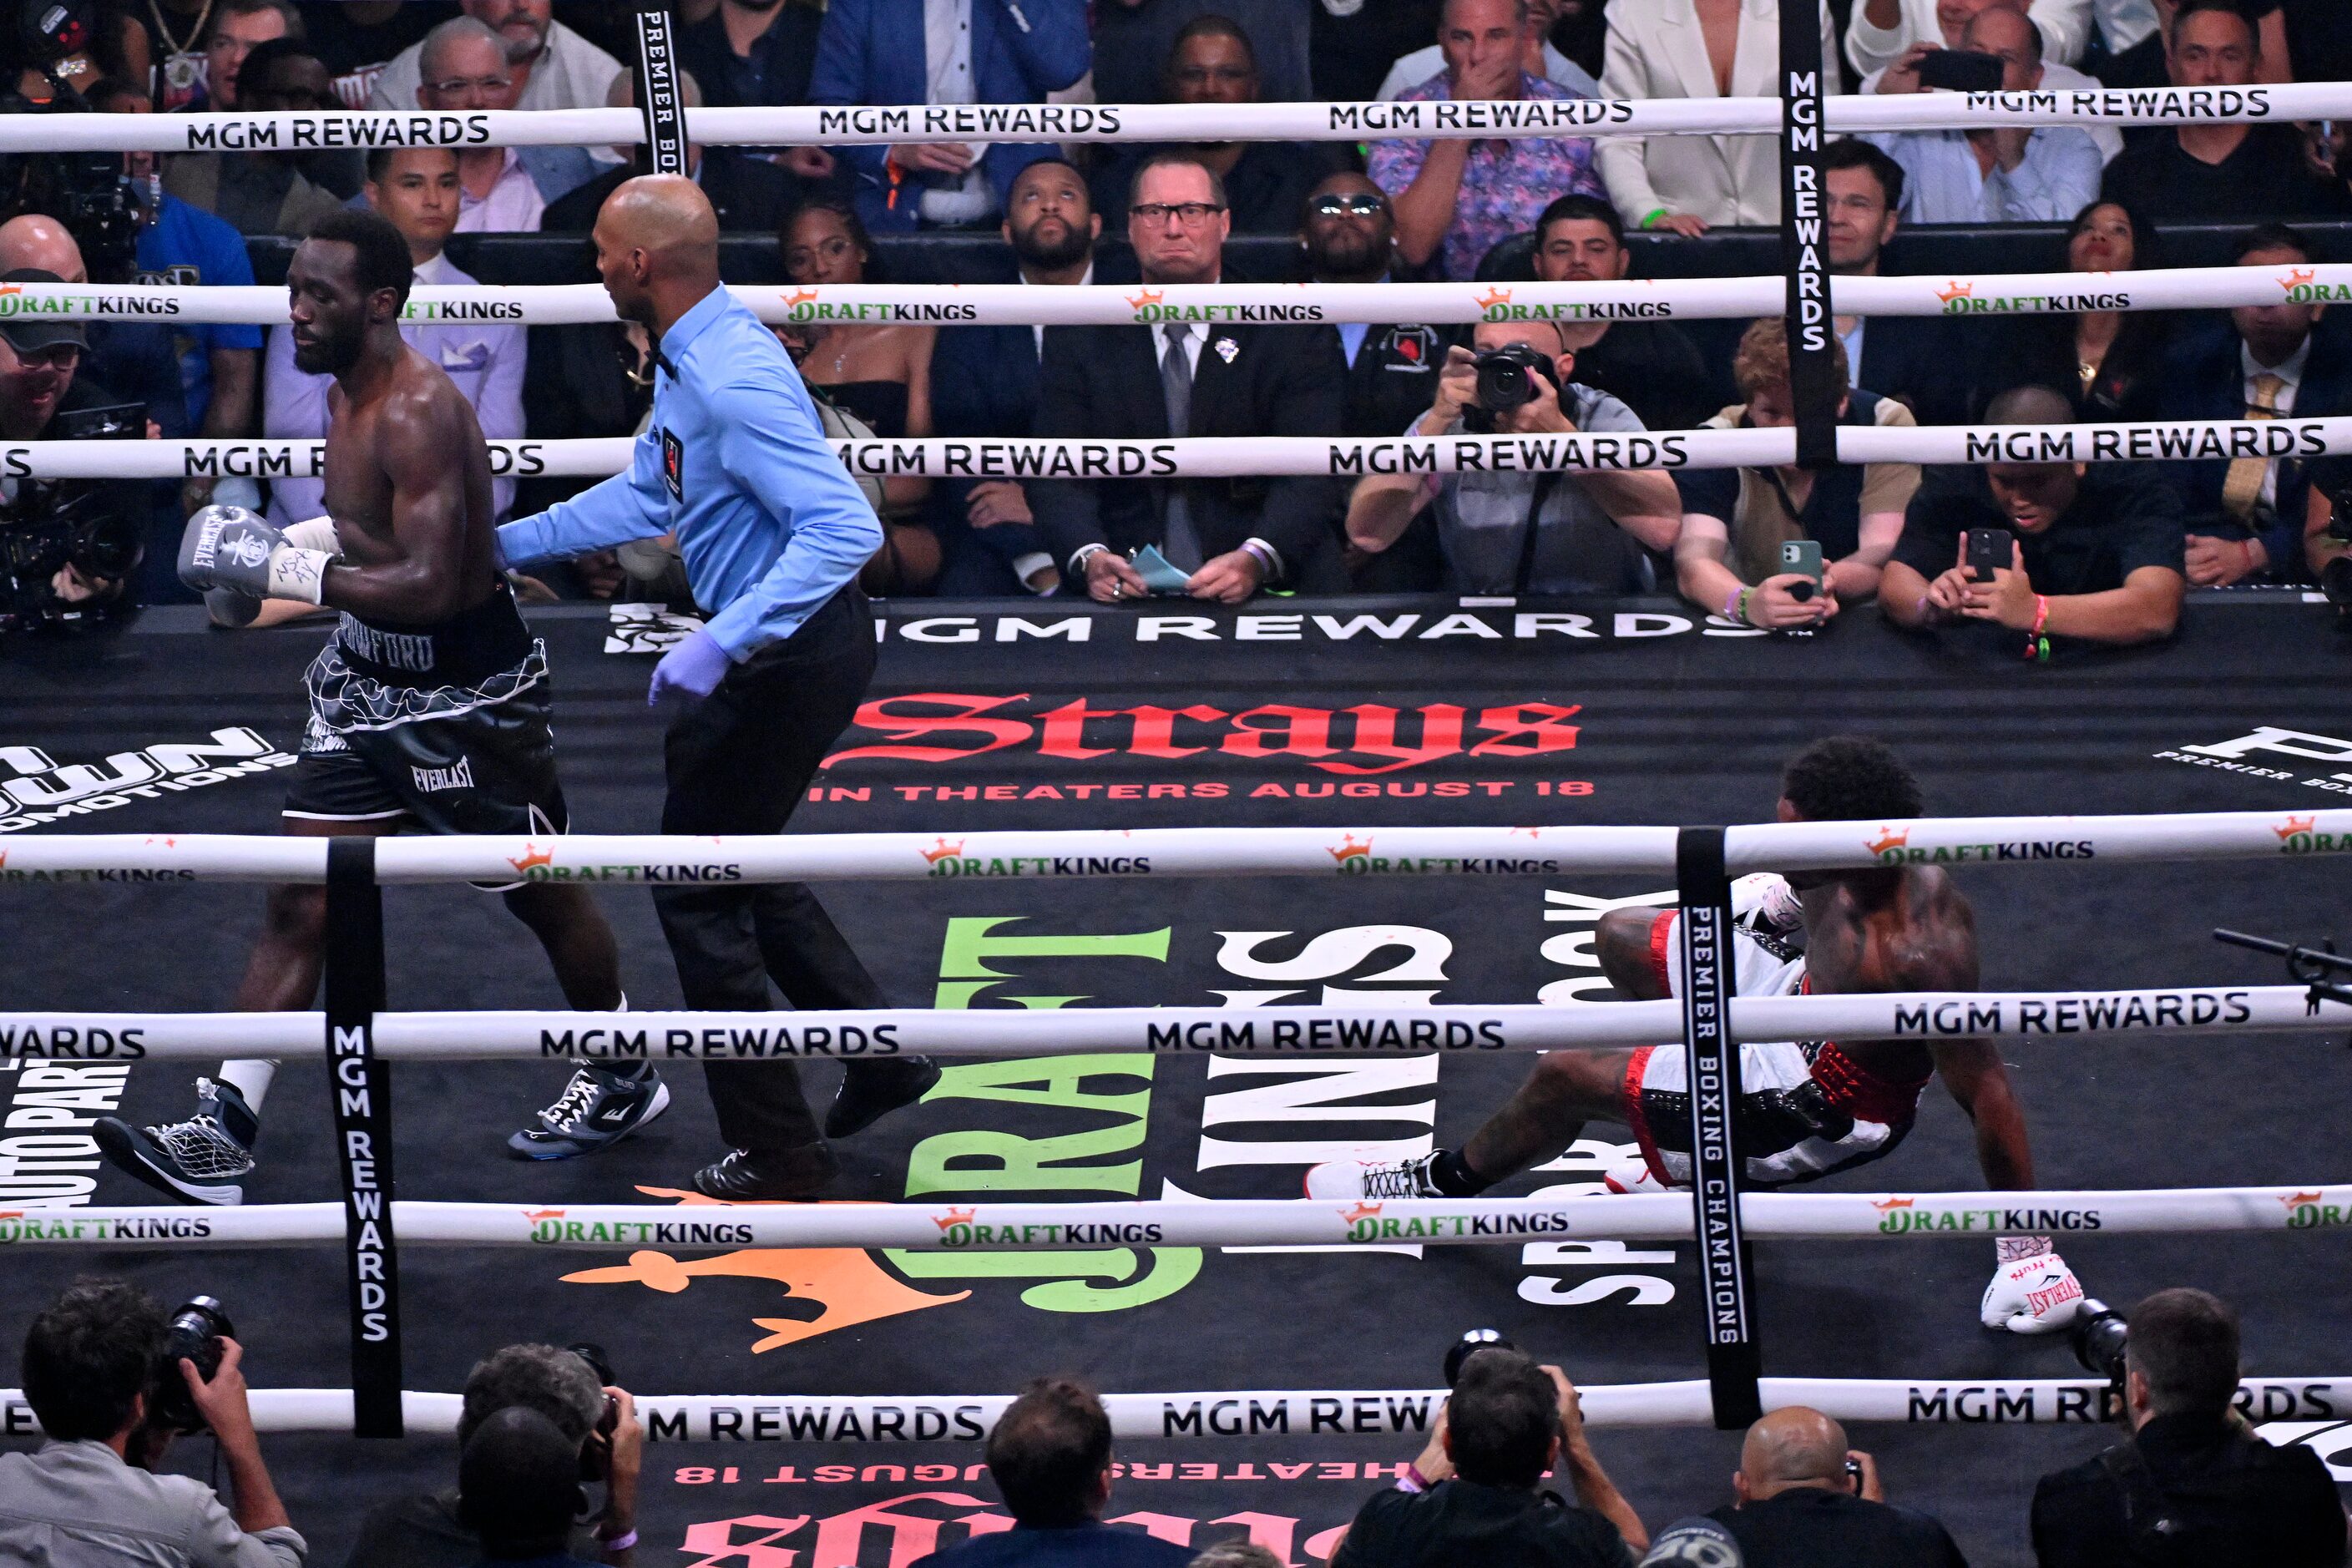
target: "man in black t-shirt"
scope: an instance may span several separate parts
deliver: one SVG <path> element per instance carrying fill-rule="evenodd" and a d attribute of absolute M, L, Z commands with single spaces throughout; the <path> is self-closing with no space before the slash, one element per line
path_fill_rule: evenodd
<path fill-rule="evenodd" d="M 2305 165 L 2300 132 L 2289 124 L 2194 121 L 2154 132 L 2116 157 L 2105 171 L 2101 195 L 2158 222 L 2268 221 L 2340 215 L 2346 206 L 2344 192 L 2320 180 Z M 2255 84 L 2263 60 L 2255 26 L 2233 0 L 2183 0 L 2170 24 L 2172 83 L 2188 88 L 2242 88 Z"/>
<path fill-rule="evenodd" d="M 2120 646 L 2159 639 L 2175 631 L 2185 590 L 2183 512 L 2178 493 L 2151 464 L 1998 461 L 1985 466 L 1932 468 L 1907 509 L 1903 536 L 1880 581 L 1880 603 L 1891 620 L 1912 628 L 1978 623 L 2018 639 L 2026 657 L 2046 658 L 2053 637 Z M 2002 394 L 1989 405 L 1985 423 L 1996 426 L 2070 423 L 2074 411 L 2063 396 L 2043 387 L 2024 387 Z M 1972 529 L 2009 530 L 2011 566 L 1974 581 L 1966 562 L 1966 533 Z"/>
<path fill-rule="evenodd" d="M 1689 334 L 1664 320 L 1601 320 L 1595 321 L 1557 321 L 1566 350 L 1576 354 L 1579 382 L 1615 396 L 1633 410 L 1649 430 L 1691 430 L 1731 400 Z M 1571 194 L 1555 199 L 1540 215 L 1536 225 L 1535 275 L 1539 281 L 1612 282 L 1625 279 L 1631 268 L 1621 218 L 1611 202 Z"/>
<path fill-rule="evenodd" d="M 2040 1568 L 2336 1568 L 2345 1561 L 2347 1521 L 2335 1484 L 2319 1455 L 2305 1446 L 2274 1447 L 2254 1436 L 2231 1406 L 2239 1393 L 2240 1337 L 2235 1315 L 2226 1304 L 2203 1291 L 2176 1289 L 2156 1292 L 2127 1315 L 2125 1402 L 2132 1436 L 2084 1464 L 2043 1477 L 2037 1485 L 2030 1520 Z"/>
<path fill-rule="evenodd" d="M 1452 1568 L 1455 1564 L 1511 1563 L 1544 1568 L 1632 1568 L 1628 1545 L 1646 1547 L 1648 1534 L 1589 1448 L 1575 1390 L 1557 1366 L 1538 1366 L 1518 1352 L 1496 1348 L 1478 1351 L 1466 1359 L 1430 1444 L 1393 1488 L 1367 1500 L 1329 1561 L 1332 1568 Z M 1580 1507 L 1538 1489 L 1540 1479 L 1555 1464 L 1569 1481 Z"/>
<path fill-rule="evenodd" d="M 1845 1568 L 1965 1568 L 1965 1560 L 1943 1524 L 1927 1514 L 1886 1504 L 1874 1463 L 1869 1455 L 1848 1449 L 1846 1433 L 1837 1422 L 1812 1409 L 1791 1405 L 1765 1415 L 1748 1430 L 1734 1483 L 1738 1504 L 1717 1509 L 1709 1517 L 1726 1528 L 1738 1543 L 1744 1568 L 1811 1568 L 1822 1563 Z"/>

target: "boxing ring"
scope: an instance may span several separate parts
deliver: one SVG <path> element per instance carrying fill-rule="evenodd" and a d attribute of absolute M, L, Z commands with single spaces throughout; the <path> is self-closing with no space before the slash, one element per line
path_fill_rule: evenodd
<path fill-rule="evenodd" d="M 1707 1377 L 1584 1387 L 1586 1420 L 1598 1426 L 1739 1426 L 1760 1410 L 1803 1403 L 1851 1422 L 2090 1423 L 2112 1415 L 2105 1383 L 2069 1379 L 1819 1379 L 1763 1376 L 1748 1243 L 1805 1240 L 1895 1242 L 2041 1234 L 2324 1233 L 2352 1226 L 2352 1185 L 2315 1170 L 2307 1184 L 2028 1192 L 1748 1193 L 1741 1190 L 1723 1077 L 1739 1039 L 2192 1037 L 2344 1031 L 2352 1009 L 2295 985 L 1731 999 L 1721 963 L 1732 876 L 1924 863 L 1993 868 L 2042 860 L 2217 862 L 2331 854 L 2352 843 L 2352 809 L 1677 827 L 1358 826 L 804 835 L 742 841 L 606 836 L 320 841 L 231 835 L 12 833 L 0 839 L 0 895 L 25 910 L 44 884 L 153 882 L 156 900 L 192 881 L 324 883 L 331 931 L 324 1010 L 278 1015 L 0 1010 L 0 1062 L 194 1061 L 236 1054 L 327 1061 L 342 1200 L 228 1208 L 88 1207 L 0 1211 L 0 1245 L 27 1253 L 343 1247 L 351 1295 L 352 1387 L 262 1389 L 253 1401 L 263 1431 L 390 1436 L 454 1431 L 457 1396 L 402 1386 L 398 1247 L 699 1254 L 751 1247 L 999 1253 L 1098 1244 L 1292 1247 L 1496 1247 L 1544 1239 L 1700 1242 Z M 395 1196 L 390 1068 L 402 1062 L 750 1060 L 917 1052 L 957 1059 L 1089 1052 L 1317 1062 L 1682 1042 L 1692 1052 L 1695 1194 L 1331 1203 L 1245 1199 L 721 1206 L 404 1200 Z M 714 863 L 743 881 L 936 879 L 944 861 L 1028 881 L 1350 877 L 1375 853 L 1435 877 L 1663 874 L 1680 890 L 1692 995 L 1681 1001 L 1584 1005 L 1071 1009 L 1066 1011 L 695 1014 L 386 1010 L 382 889 L 529 876 L 618 888 L 688 879 Z M 612 144 L 837 144 L 1058 136 L 1085 141 L 1356 140 L 1374 135 L 1776 134 L 1790 156 L 1788 275 L 1658 282 L 1033 288 L 985 286 L 736 287 L 761 319 L 779 323 L 1086 324 L 1736 319 L 1786 310 L 1816 331 L 1829 312 L 1935 316 L 2191 309 L 2352 299 L 2352 265 L 1828 279 L 1801 175 L 1826 131 L 2352 118 L 2352 83 L 2158 91 L 1826 99 L 1795 65 L 1784 97 L 1710 101 L 679 110 L 656 42 L 642 62 L 654 84 L 645 110 L 46 117 L 0 123 L 0 150 L 234 150 L 316 146 Z M 842 459 L 860 474 L 972 477 L 1145 473 L 1160 477 L 1749 467 L 1833 455 L 1847 462 L 2114 461 L 2352 452 L 2352 417 L 2057 426 L 1833 429 L 1811 404 L 1796 428 L 1611 437 L 1093 442 L 940 438 L 841 444 Z M 1010 1391 L 962 1396 L 639 1395 L 656 1440 L 804 1439 L 871 1446 L 982 1436 Z M 1441 1390 L 1337 1388 L 1106 1394 L 1120 1437 L 1220 1440 L 1263 1433 L 1425 1434 Z M 10 473 L 44 479 L 317 475 L 320 442 L 16 442 L 0 447 Z M 242 323 L 283 320 L 277 289 L 8 284 L 0 310 Z M 418 288 L 409 319 L 554 325 L 614 319 L 596 287 Z M 628 440 L 491 442 L 498 473 L 601 476 L 626 467 Z M 2248 1378 L 2241 1402 L 2258 1415 L 2352 1418 L 2352 1374 Z M 0 1432 L 33 1430 L 19 1394 L 0 1390 Z"/>

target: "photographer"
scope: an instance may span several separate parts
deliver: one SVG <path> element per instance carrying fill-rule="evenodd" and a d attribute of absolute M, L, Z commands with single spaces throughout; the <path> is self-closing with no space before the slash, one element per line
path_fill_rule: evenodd
<path fill-rule="evenodd" d="M 163 1364 L 173 1333 L 161 1305 L 143 1291 L 119 1280 L 83 1279 L 35 1318 L 26 1334 L 22 1364 L 23 1391 L 47 1436 L 38 1452 L 0 1454 L 0 1562 L 84 1568 L 120 1563 L 148 1568 L 301 1568 L 308 1550 L 279 1501 L 261 1458 L 235 1340 L 221 1339 L 218 1366 L 208 1380 L 189 1358 Z M 209 1428 L 229 1473 L 234 1510 L 194 1478 L 151 1473 L 176 1430 Z M 195 1421 L 161 1422 L 154 1415 L 179 1393 L 162 1383 L 180 1379 Z"/>
<path fill-rule="evenodd" d="M 1434 503 L 1450 591 L 1469 594 L 1618 594 L 1654 591 L 1655 574 L 1644 550 L 1671 551 L 1681 528 L 1681 503 L 1674 481 L 1661 469 L 1556 473 L 1495 471 L 1442 475 L 1376 475 L 1358 483 L 1346 516 L 1349 542 L 1370 553 L 1390 549 L 1419 512 Z M 1550 322 L 1482 323 L 1475 331 L 1475 352 L 1451 347 L 1431 409 L 1404 434 L 1423 438 L 1459 435 L 1475 426 L 1507 434 L 1641 432 L 1642 421 L 1618 399 L 1571 381 L 1575 360 Z"/>
<path fill-rule="evenodd" d="M 125 582 L 141 557 L 141 524 L 148 511 L 138 484 L 128 481 L 47 481 L 0 478 L 0 629 L 91 614 L 124 598 Z M 89 345 L 82 323 L 71 318 L 11 317 L 0 322 L 0 439 L 16 442 L 70 435 L 97 435 L 111 427 L 106 412 L 120 403 L 111 393 L 78 374 Z M 22 267 L 0 274 L 0 283 L 58 283 L 57 273 Z M 120 414 L 128 433 L 145 433 L 149 425 L 142 407 L 130 406 Z"/>
<path fill-rule="evenodd" d="M 1964 1559 L 1943 1524 L 1929 1516 L 1886 1504 L 1874 1459 L 1868 1454 L 1848 1448 L 1846 1432 L 1838 1423 L 1814 1409 L 1793 1405 L 1770 1412 L 1750 1426 L 1741 1448 L 1740 1468 L 1733 1479 L 1737 1503 L 1711 1513 L 1739 1545 L 1745 1568 L 1805 1568 L 1817 1563 L 1836 1563 L 1842 1568 L 1964 1568 Z"/>
<path fill-rule="evenodd" d="M 2132 1436 L 2082 1465 L 2043 1477 L 2037 1485 L 2030 1520 L 2040 1568 L 2337 1568 L 2345 1560 L 2347 1523 L 2334 1481 L 2319 1456 L 2305 1446 L 2274 1447 L 2256 1436 L 2232 1407 L 2240 1375 L 2240 1334 L 2235 1313 L 2223 1302 L 2200 1289 L 2171 1289 L 2154 1293 L 2130 1310 L 2121 1355 L 2124 1412 Z"/>
<path fill-rule="evenodd" d="M 540 1344 L 519 1344 L 503 1347 L 475 1365 L 465 1384 L 457 1436 L 463 1452 L 488 1419 L 505 1410 L 528 1410 L 545 1419 L 571 1443 L 580 1479 L 605 1483 L 603 1509 L 572 1524 L 567 1551 L 574 1557 L 617 1566 L 635 1562 L 636 1505 L 644 1437 L 632 1396 L 577 1351 Z M 468 1568 L 483 1557 L 486 1544 L 463 1507 L 462 1485 L 378 1505 L 363 1518 L 344 1568 Z"/>
<path fill-rule="evenodd" d="M 1905 510 L 1919 487 L 1916 464 L 1883 463 L 1693 470 L 1680 477 L 1684 528 L 1675 550 L 1678 586 L 1688 601 L 1733 621 L 1775 630 L 1819 626 L 1838 613 L 1842 601 L 1871 597 L 1903 531 Z M 1777 317 L 1758 320 L 1743 333 L 1732 369 L 1744 401 L 1706 421 L 1711 428 L 1786 428 L 1797 423 L 1785 321 Z M 1916 422 L 1907 408 L 1892 399 L 1857 389 L 1841 399 L 1836 423 L 1850 427 L 1912 426 Z M 1820 575 L 1789 571 L 1780 564 L 1782 545 L 1805 540 L 1819 545 Z M 1834 336 L 1829 342 L 1841 384 L 1848 379 L 1845 347 Z"/>
<path fill-rule="evenodd" d="M 2177 627 L 2184 594 L 2184 521 L 2179 493 L 2150 464 L 1997 461 L 1981 467 L 1951 466 L 1931 469 L 1907 510 L 1903 536 L 1881 579 L 1880 605 L 1895 623 L 1914 629 L 1979 623 L 2029 659 L 2048 660 L 2053 639 L 2123 646 L 2169 637 Z M 2048 388 L 2028 385 L 1994 397 L 1984 417 L 1991 426 L 2072 423 L 2072 404 Z M 1969 534 L 2010 531 L 2007 566 L 1969 562 Z"/>
<path fill-rule="evenodd" d="M 1465 1359 L 1429 1445 L 1393 1488 L 1367 1500 L 1329 1559 L 1331 1568 L 1429 1568 L 1473 1563 L 1538 1563 L 1579 1568 L 1631 1568 L 1632 1552 L 1648 1546 L 1647 1533 L 1586 1442 L 1578 1394 L 1559 1367 L 1538 1365 L 1515 1350 L 1489 1347 Z M 1556 1468 L 1568 1479 L 1577 1505 L 1538 1487 L 1546 1473 Z"/>

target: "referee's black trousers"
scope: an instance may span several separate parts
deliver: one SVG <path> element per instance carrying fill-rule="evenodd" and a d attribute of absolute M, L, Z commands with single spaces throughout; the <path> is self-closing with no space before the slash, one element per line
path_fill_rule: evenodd
<path fill-rule="evenodd" d="M 835 739 L 845 729 L 867 689 L 877 658 L 866 601 L 853 583 L 813 614 L 794 634 L 732 668 L 709 698 L 673 721 L 665 738 L 667 791 L 661 831 L 672 835 L 773 834 L 782 830 Z M 678 972 L 686 1006 L 698 1010 L 763 1010 L 771 1007 L 770 977 L 791 1006 L 802 1009 L 866 1009 L 885 1005 L 881 991 L 806 884 L 657 885 L 652 894 Z M 821 1137 L 792 1060 L 709 1064 L 706 1072 L 722 1138 L 732 1147 L 773 1156 L 816 1144 Z"/>

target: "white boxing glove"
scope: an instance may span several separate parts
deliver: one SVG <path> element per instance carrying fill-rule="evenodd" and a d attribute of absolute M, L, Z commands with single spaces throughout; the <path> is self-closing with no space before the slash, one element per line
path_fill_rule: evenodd
<path fill-rule="evenodd" d="M 2050 1334 L 2069 1327 L 2078 1314 L 2085 1294 L 2072 1269 L 2053 1249 L 2049 1249 L 2001 1262 L 1981 1299 L 1980 1321 L 1986 1327 L 2024 1335 Z"/>
<path fill-rule="evenodd" d="M 1778 873 L 1759 872 L 1740 877 L 1730 884 L 1730 907 L 1734 924 L 1775 935 L 1784 935 L 1802 928 L 1804 917 L 1801 902 L 1786 879 Z"/>

